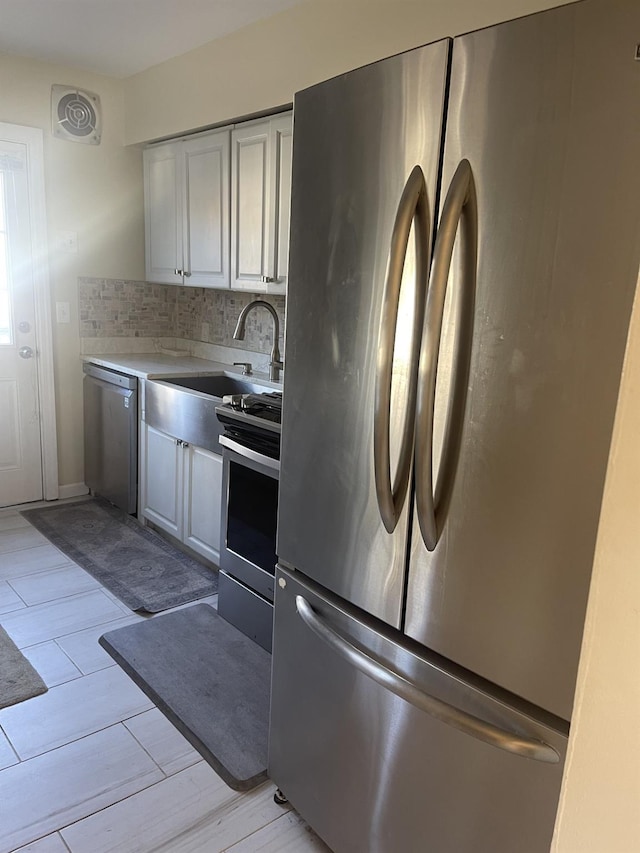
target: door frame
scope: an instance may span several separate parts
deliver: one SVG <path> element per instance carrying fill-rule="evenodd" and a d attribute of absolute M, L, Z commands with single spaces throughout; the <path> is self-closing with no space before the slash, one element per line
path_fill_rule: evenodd
<path fill-rule="evenodd" d="M 40 441 L 41 445 L 43 498 L 47 500 L 56 500 L 59 496 L 56 413 L 54 379 L 53 340 L 51 316 L 51 293 L 48 256 L 43 130 L 38 128 L 0 122 L 0 138 L 11 142 L 26 145 L 33 268 L 33 279 L 38 359 L 37 370 L 37 383 L 40 411 Z"/>

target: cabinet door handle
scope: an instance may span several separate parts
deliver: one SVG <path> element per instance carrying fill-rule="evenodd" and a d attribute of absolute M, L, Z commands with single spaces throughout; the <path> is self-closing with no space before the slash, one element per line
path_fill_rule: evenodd
<path fill-rule="evenodd" d="M 278 280 L 276 278 L 267 276 L 262 276 L 261 279 L 262 283 L 274 283 Z"/>

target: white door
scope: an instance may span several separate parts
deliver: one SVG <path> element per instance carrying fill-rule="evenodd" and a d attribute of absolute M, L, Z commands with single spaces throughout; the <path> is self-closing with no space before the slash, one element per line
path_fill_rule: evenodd
<path fill-rule="evenodd" d="M 36 325 L 34 291 L 34 262 L 32 251 L 27 145 L 0 139 L 0 506 L 39 500 L 43 498 L 42 459 L 37 367 Z"/>

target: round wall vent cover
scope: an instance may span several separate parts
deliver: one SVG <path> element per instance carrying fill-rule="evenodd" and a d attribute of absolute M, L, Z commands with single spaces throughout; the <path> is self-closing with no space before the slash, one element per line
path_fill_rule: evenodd
<path fill-rule="evenodd" d="M 72 87 L 57 85 L 52 85 L 52 129 L 55 136 L 66 140 L 96 145 L 100 143 L 101 135 L 101 121 L 100 100 L 99 95 Z"/>

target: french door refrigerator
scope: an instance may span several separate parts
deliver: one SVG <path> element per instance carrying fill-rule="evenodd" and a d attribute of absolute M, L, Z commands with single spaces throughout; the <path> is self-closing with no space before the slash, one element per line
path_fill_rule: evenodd
<path fill-rule="evenodd" d="M 466 853 L 549 850 L 564 763 L 589 584 L 621 370 L 640 257 L 640 61 L 640 7 L 636 0 L 586 0 L 410 51 L 307 89 L 295 97 L 292 209 L 278 533 L 269 775 L 334 851 Z"/>

